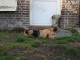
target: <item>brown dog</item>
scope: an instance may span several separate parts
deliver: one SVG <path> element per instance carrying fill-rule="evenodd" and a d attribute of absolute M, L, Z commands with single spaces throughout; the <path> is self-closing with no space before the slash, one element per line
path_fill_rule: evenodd
<path fill-rule="evenodd" d="M 24 35 L 32 35 L 33 31 L 33 30 L 28 29 L 30 28 L 23 27 L 24 29 Z"/>
<path fill-rule="evenodd" d="M 41 30 L 39 30 L 39 37 L 45 38 L 54 39 L 55 37 L 56 32 L 54 32 L 52 27 L 49 28 Z M 33 31 L 35 30 L 31 30 L 27 28 L 24 28 L 24 33 L 25 35 L 29 35 L 29 36 L 33 35 Z"/>
<path fill-rule="evenodd" d="M 47 38 L 54 39 L 55 35 L 55 31 L 54 33 L 53 28 L 50 28 L 46 29 L 40 30 L 40 37 Z"/>

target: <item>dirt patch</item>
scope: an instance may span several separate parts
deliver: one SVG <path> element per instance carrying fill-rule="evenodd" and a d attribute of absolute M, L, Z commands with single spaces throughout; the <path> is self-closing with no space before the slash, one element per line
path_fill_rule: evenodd
<path fill-rule="evenodd" d="M 72 42 L 71 41 L 70 46 L 75 47 L 80 47 L 80 42 Z"/>
<path fill-rule="evenodd" d="M 1 43 L 6 42 L 6 39 L 0 39 L 0 41 Z"/>
<path fill-rule="evenodd" d="M 14 38 L 0 38 L 0 43 L 7 43 L 16 42 L 16 39 Z"/>

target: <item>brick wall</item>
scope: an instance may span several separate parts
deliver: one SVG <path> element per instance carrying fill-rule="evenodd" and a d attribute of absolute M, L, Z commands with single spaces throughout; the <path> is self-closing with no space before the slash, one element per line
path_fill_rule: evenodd
<path fill-rule="evenodd" d="M 29 23 L 30 21 L 29 21 L 29 12 L 31 11 L 29 10 L 30 4 L 29 3 L 30 3 L 30 0 L 17 0 L 17 4 L 19 5 L 17 6 L 17 11 L 11 12 L 9 11 L 9 12 L 0 12 L 0 28 L 13 28 L 13 27 L 22 27 L 23 26 L 29 27 Z M 65 3 L 68 3 L 68 1 L 79 1 L 79 0 L 62 0 L 62 3 L 63 5 L 62 5 L 62 17 L 61 17 L 61 22 L 60 23 L 61 28 L 69 28 L 69 27 L 73 27 L 74 25 L 76 27 L 79 25 L 78 23 L 79 22 L 79 8 L 77 9 L 78 12 L 74 14 L 74 13 L 71 12 L 69 10 L 66 9 L 66 7 L 65 7 Z M 80 5 L 77 3 L 77 6 Z M 76 7 L 76 5 L 74 7 Z M 67 2 L 64 1 L 67 1 Z M 69 20 L 67 21 L 67 20 Z M 67 23 L 68 22 L 68 23 Z"/>
<path fill-rule="evenodd" d="M 29 25 L 29 0 L 18 0 L 17 2 L 18 6 L 17 7 L 17 11 L 11 12 L 12 11 L 6 12 L 1 12 L 0 10 L 0 28 L 7 28 L 20 27 L 24 26 L 28 27 Z"/>
<path fill-rule="evenodd" d="M 65 29 L 73 27 L 79 27 L 79 23 L 80 25 L 79 20 L 79 0 L 62 0 L 62 11 L 61 24 L 60 22 L 61 28 L 65 28 Z"/>

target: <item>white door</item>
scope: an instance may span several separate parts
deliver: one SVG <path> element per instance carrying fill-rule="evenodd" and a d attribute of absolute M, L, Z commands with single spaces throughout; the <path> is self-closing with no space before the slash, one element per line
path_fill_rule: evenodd
<path fill-rule="evenodd" d="M 51 20 L 52 15 L 59 14 L 61 14 L 61 5 L 60 0 L 33 0 L 31 1 L 30 14 L 30 25 L 33 26 L 51 26 L 52 24 L 52 18 Z"/>

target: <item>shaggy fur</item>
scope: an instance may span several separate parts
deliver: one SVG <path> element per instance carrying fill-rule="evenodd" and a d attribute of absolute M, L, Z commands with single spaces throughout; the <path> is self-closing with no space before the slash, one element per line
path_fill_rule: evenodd
<path fill-rule="evenodd" d="M 40 34 L 39 30 L 33 30 L 32 36 L 33 35 L 35 37 L 39 37 L 39 32 Z"/>
<path fill-rule="evenodd" d="M 47 28 L 49 29 L 40 30 L 40 37 L 47 38 L 54 39 L 55 35 L 55 31 L 54 33 L 53 28 Z"/>
<path fill-rule="evenodd" d="M 27 28 L 24 28 L 24 34 L 26 35 L 30 35 L 28 36 L 33 35 L 34 37 L 38 37 L 38 36 L 43 38 L 47 38 L 54 39 L 55 37 L 56 32 L 54 32 L 52 27 L 49 28 L 41 30 L 31 30 Z"/>
<path fill-rule="evenodd" d="M 28 29 L 30 28 L 23 27 L 24 29 L 24 35 L 32 35 L 33 34 L 33 30 Z"/>

